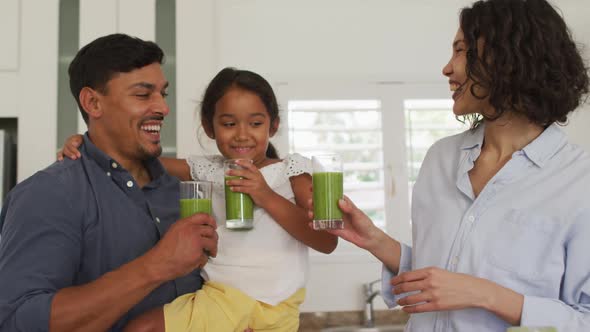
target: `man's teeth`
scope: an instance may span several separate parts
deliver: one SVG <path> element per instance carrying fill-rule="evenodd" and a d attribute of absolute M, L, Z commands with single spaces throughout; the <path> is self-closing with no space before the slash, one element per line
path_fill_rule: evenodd
<path fill-rule="evenodd" d="M 451 84 L 450 85 L 450 91 L 457 91 L 460 87 L 460 85 L 458 84 L 453 84 L 455 83 Z"/>
<path fill-rule="evenodd" d="M 161 125 L 145 125 L 141 126 L 141 129 L 145 131 L 154 132 L 159 132 L 161 129 Z"/>

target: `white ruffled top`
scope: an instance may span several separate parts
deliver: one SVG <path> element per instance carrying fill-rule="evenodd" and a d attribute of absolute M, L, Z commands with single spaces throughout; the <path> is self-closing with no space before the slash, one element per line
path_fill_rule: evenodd
<path fill-rule="evenodd" d="M 212 211 L 218 225 L 219 240 L 217 257 L 210 260 L 203 270 L 202 274 L 205 280 L 220 282 L 239 289 L 258 301 L 273 305 L 280 303 L 305 286 L 308 272 L 308 247 L 291 236 L 262 208 L 254 207 L 254 229 L 247 231 L 233 231 L 225 228 L 225 212 L 223 156 L 190 156 L 187 160 L 193 180 L 213 181 Z M 294 203 L 294 195 L 289 178 L 305 173 L 311 174 L 311 161 L 298 154 L 290 154 L 280 162 L 269 165 L 260 169 L 268 185 L 277 193 Z"/>

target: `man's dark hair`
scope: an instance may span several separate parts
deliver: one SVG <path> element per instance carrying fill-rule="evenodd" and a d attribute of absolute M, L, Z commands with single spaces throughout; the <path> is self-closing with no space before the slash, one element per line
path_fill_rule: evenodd
<path fill-rule="evenodd" d="M 164 55 L 162 50 L 157 44 L 134 37 L 123 34 L 111 34 L 97 39 L 80 49 L 70 64 L 68 71 L 70 80 L 70 89 L 78 104 L 79 109 L 85 122 L 88 123 L 88 116 L 81 106 L 79 98 L 80 91 L 85 87 L 89 87 L 102 93 L 107 94 L 106 86 L 109 80 L 118 73 L 124 73 L 132 71 L 154 63 L 162 64 Z"/>
<path fill-rule="evenodd" d="M 470 92 L 475 96 L 482 99 L 489 96 L 489 101 L 496 111 L 495 115 L 485 115 L 490 119 L 496 119 L 506 112 L 514 112 L 525 116 L 532 122 L 545 127 L 555 122 L 562 123 L 567 122 L 567 115 L 583 103 L 588 90 L 589 78 L 584 62 L 567 26 L 560 14 L 546 0 L 485 0 L 476 2 L 471 6 L 462 10 L 460 16 L 460 24 L 467 47 L 467 77 L 474 81 Z M 483 91 L 477 88 L 482 87 L 486 94 L 478 96 L 474 91 Z M 483 50 L 478 49 L 482 44 L 477 45 L 480 38 L 483 42 Z"/>

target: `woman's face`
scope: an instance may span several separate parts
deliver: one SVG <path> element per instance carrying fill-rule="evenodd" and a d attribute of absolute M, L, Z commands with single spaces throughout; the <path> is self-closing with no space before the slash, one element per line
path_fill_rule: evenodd
<path fill-rule="evenodd" d="M 462 116 L 475 113 L 484 114 L 489 112 L 490 105 L 487 98 L 479 99 L 474 96 L 471 92 L 473 81 L 468 78 L 466 73 L 467 57 L 466 59 L 467 46 L 462 29 L 459 28 L 454 39 L 452 46 L 452 55 L 449 61 L 443 68 L 442 73 L 449 78 L 450 89 L 453 93 L 452 97 L 454 101 L 453 111 L 455 115 Z M 476 87 L 475 92 L 479 95 L 485 95 L 485 92 Z M 477 47 L 481 51 L 483 46 L 483 42 L 479 43 L 481 47 Z"/>

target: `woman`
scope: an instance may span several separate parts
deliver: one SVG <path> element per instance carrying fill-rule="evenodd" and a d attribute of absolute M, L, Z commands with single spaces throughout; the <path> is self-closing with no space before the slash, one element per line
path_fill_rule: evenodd
<path fill-rule="evenodd" d="M 582 59 L 563 19 L 546 0 L 489 0 L 476 2 L 460 13 L 460 26 L 453 42 L 453 54 L 442 73 L 448 77 L 454 101 L 453 113 L 471 120 L 472 128 L 465 132 L 439 141 L 428 151 L 414 189 L 412 209 L 413 233 L 413 248 L 399 243 L 374 226 L 369 219 L 347 199 L 339 203 L 345 215 L 345 229 L 331 232 L 369 251 L 384 263 L 383 278 L 383 296 L 389 306 L 402 305 L 404 311 L 412 314 L 407 327 L 408 331 L 504 331 L 511 325 L 536 326 L 554 326 L 560 331 L 590 331 L 590 175 L 590 157 L 579 148 L 569 143 L 557 124 L 567 122 L 567 115 L 576 109 L 588 91 L 588 75 Z"/>

